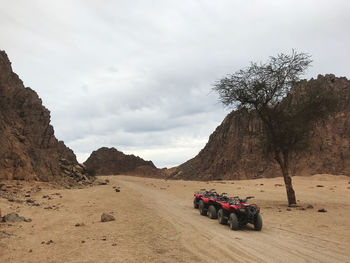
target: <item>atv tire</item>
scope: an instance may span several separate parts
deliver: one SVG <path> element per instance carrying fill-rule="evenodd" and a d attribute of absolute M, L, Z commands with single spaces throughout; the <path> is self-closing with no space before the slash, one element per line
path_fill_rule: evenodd
<path fill-rule="evenodd" d="M 235 213 L 231 213 L 229 219 L 229 225 L 232 230 L 238 230 L 239 228 L 239 222 L 236 214 Z"/>
<path fill-rule="evenodd" d="M 216 208 L 212 205 L 210 205 L 208 209 L 208 217 L 211 219 L 217 219 L 217 213 Z"/>
<path fill-rule="evenodd" d="M 219 223 L 223 225 L 227 224 L 227 220 L 224 215 L 224 211 L 221 207 L 221 209 L 219 209 L 217 214 Z"/>
<path fill-rule="evenodd" d="M 262 223 L 262 218 L 260 214 L 261 213 L 259 213 L 255 215 L 254 220 L 254 230 L 259 231 L 261 231 L 263 222 Z"/>
<path fill-rule="evenodd" d="M 193 203 L 194 208 L 197 209 L 198 209 L 199 205 L 198 206 L 197 198 L 194 198 Z"/>
<path fill-rule="evenodd" d="M 206 216 L 207 214 L 208 209 L 206 208 L 204 203 L 203 200 L 200 200 L 199 203 L 199 209 L 200 215 Z"/>

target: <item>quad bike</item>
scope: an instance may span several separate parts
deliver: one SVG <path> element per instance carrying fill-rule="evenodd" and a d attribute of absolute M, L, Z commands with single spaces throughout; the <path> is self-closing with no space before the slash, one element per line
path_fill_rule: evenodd
<path fill-rule="evenodd" d="M 240 199 L 237 196 L 232 198 L 228 198 L 228 200 L 217 200 L 215 204 L 215 208 L 217 212 L 217 217 L 220 224 L 225 224 L 229 223 L 230 228 L 233 230 L 237 230 L 241 227 L 249 223 L 253 224 L 256 231 L 260 231 L 262 228 L 262 218 L 260 213 L 260 209 L 257 205 L 253 204 L 248 204 L 247 201 L 248 200 L 255 197 L 249 196 L 244 199 Z"/>
<path fill-rule="evenodd" d="M 194 208 L 199 208 L 199 211 L 201 215 L 205 216 L 208 214 L 209 218 L 213 219 L 217 218 L 217 210 L 215 207 L 215 205 L 218 200 L 222 200 L 223 201 L 227 199 L 228 198 L 224 195 L 227 193 L 219 194 L 213 189 L 206 191 L 205 189 L 200 189 L 205 191 L 200 192 L 197 192 L 193 195 L 195 196 L 194 201 Z"/>
<path fill-rule="evenodd" d="M 204 189 L 200 189 L 200 191 L 194 193 L 194 197 L 193 204 L 195 209 L 198 209 L 199 207 L 199 202 L 201 199 L 201 198 L 206 196 L 218 194 L 215 191 L 215 189 L 208 190 Z"/>

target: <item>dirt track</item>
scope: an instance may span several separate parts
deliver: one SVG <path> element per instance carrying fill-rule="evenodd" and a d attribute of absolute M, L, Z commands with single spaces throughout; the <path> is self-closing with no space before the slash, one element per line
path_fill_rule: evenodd
<path fill-rule="evenodd" d="M 302 207 L 313 204 L 314 209 L 301 210 L 294 208 L 287 210 L 285 192 L 281 178 L 244 181 L 211 182 L 171 181 L 122 176 L 108 177 L 111 184 L 76 190 L 59 190 L 46 187 L 32 196 L 42 205 L 35 207 L 17 203 L 11 203 L 4 199 L 0 199 L 0 207 L 4 213 L 15 211 L 24 216 L 32 219 L 32 223 L 0 223 L 0 262 L 184 262 L 337 262 L 350 262 L 350 221 L 349 178 L 326 175 L 319 175 L 311 177 L 294 177 L 296 193 Z M 254 202 L 261 206 L 264 223 L 262 232 L 257 232 L 248 227 L 238 231 L 233 231 L 214 220 L 199 215 L 198 210 L 192 208 L 192 192 L 200 188 L 215 188 L 233 195 L 256 195 Z M 113 212 L 116 221 L 100 223 L 101 212 Z M 113 186 L 121 186 L 121 193 L 114 192 Z M 321 208 L 326 208 L 328 212 L 323 214 L 316 211 Z M 50 195 L 51 200 L 43 199 L 42 195 Z M 41 244 L 50 240 L 54 242 L 50 244 Z M 43 208 L 54 205 L 54 209 Z M 77 222 L 85 225 L 76 227 Z M 61 193 L 62 199 L 54 193 Z"/>

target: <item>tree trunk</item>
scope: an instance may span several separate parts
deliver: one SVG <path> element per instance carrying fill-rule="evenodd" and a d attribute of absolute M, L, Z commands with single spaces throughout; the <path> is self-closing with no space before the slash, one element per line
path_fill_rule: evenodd
<path fill-rule="evenodd" d="M 288 201 L 288 205 L 295 205 L 296 203 L 296 199 L 294 190 L 292 184 L 292 179 L 289 173 L 288 164 L 288 157 L 280 158 L 282 157 L 278 154 L 276 154 L 275 158 L 279 164 L 282 171 L 283 176 L 286 188 L 287 197 Z"/>
<path fill-rule="evenodd" d="M 294 190 L 292 184 L 292 179 L 289 173 L 288 169 L 284 168 L 283 169 L 281 166 L 283 175 L 286 188 L 288 203 L 288 205 L 291 205 L 296 204 L 296 199 Z"/>

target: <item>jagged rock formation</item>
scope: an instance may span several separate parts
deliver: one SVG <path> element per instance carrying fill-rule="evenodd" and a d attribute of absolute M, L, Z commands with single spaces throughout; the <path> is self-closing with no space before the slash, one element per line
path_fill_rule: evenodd
<path fill-rule="evenodd" d="M 71 184 L 77 181 L 90 181 L 84 167 L 79 165 L 73 152 L 60 141 L 56 139 L 53 128 L 50 124 L 50 112 L 43 106 L 41 101 L 36 92 L 29 88 L 24 87 L 23 83 L 18 76 L 12 71 L 11 64 L 5 52 L 0 50 L 0 179 L 38 180 L 56 182 L 64 184 Z"/>
<path fill-rule="evenodd" d="M 280 168 L 273 160 L 265 155 L 261 146 L 260 139 L 262 128 L 260 120 L 255 116 L 249 114 L 245 109 L 237 111 L 232 111 L 217 128 L 211 135 L 207 144 L 200 152 L 197 156 L 181 165 L 177 169 L 169 178 L 176 178 L 197 180 L 230 179 L 247 179 L 261 177 L 270 177 L 281 176 Z M 308 81 L 304 80 L 297 84 L 291 91 L 291 93 L 300 93 L 306 86 L 313 85 L 323 89 L 330 89 L 341 97 L 339 110 L 327 119 L 316 124 L 311 136 L 312 137 L 309 149 L 304 153 L 296 156 L 292 165 L 292 175 L 299 175 L 321 173 L 326 173 L 350 175 L 350 81 L 345 78 L 337 78 L 333 75 L 320 76 L 316 79 L 312 79 Z"/>
<path fill-rule="evenodd" d="M 137 156 L 131 155 L 126 155 L 123 153 L 112 147 L 112 148 L 103 147 L 93 152 L 90 156 L 84 163 L 88 170 L 93 170 L 99 175 L 106 175 L 129 174 L 150 174 L 154 173 L 157 177 L 158 170 L 152 162 L 153 161 L 146 161 L 141 158 Z"/>

